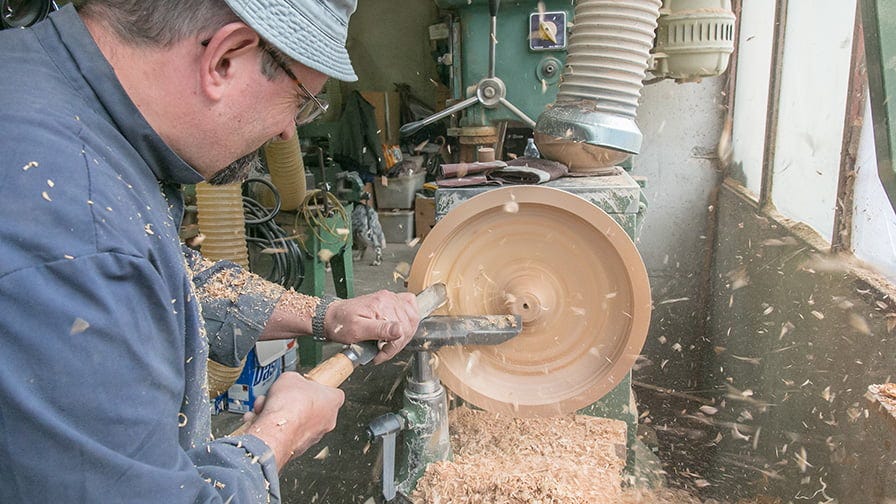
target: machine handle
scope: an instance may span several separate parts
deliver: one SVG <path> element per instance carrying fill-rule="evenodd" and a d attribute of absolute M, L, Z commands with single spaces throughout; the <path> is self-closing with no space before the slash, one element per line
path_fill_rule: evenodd
<path fill-rule="evenodd" d="M 367 431 L 368 435 L 372 440 L 381 439 L 383 444 L 382 490 L 383 496 L 387 501 L 391 501 L 396 495 L 395 469 L 396 463 L 396 441 L 397 433 L 405 429 L 405 419 L 400 415 L 393 413 L 388 413 L 375 419 L 369 425 Z"/>
<path fill-rule="evenodd" d="M 498 12 L 500 1 L 501 0 L 490 0 L 489 3 L 490 16 L 492 17 L 496 17 Z"/>
<path fill-rule="evenodd" d="M 420 130 L 425 126 L 464 109 L 478 102 L 480 100 L 475 96 L 467 99 L 437 113 L 423 119 L 405 124 L 400 127 L 399 131 L 402 136 L 412 134 Z"/>

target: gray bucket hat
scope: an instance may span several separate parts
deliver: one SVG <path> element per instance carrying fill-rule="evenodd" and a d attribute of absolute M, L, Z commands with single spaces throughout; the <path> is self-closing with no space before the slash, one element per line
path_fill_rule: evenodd
<path fill-rule="evenodd" d="M 234 13 L 261 36 L 291 58 L 311 68 L 343 81 L 358 81 L 355 73 L 345 46 L 349 19 L 356 9 L 357 0 L 224 0 Z"/>

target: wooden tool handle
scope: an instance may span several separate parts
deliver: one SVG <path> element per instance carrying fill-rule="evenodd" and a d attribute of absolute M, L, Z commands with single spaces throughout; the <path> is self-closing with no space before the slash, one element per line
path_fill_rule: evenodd
<path fill-rule="evenodd" d="M 232 437 L 239 436 L 245 434 L 249 427 L 249 426 L 253 424 L 250 422 L 246 422 L 242 424 L 239 427 L 229 434 L 229 436 L 234 436 Z"/>
<path fill-rule="evenodd" d="M 353 362 L 344 353 L 339 353 L 319 364 L 304 376 L 310 380 L 331 387 L 339 387 L 352 373 L 354 369 Z"/>
<path fill-rule="evenodd" d="M 310 380 L 327 386 L 336 387 L 340 386 L 352 373 L 354 368 L 352 361 L 344 354 L 338 353 L 320 364 L 307 373 L 305 377 Z M 245 434 L 252 422 L 243 424 L 231 433 L 230 436 L 237 436 Z"/>

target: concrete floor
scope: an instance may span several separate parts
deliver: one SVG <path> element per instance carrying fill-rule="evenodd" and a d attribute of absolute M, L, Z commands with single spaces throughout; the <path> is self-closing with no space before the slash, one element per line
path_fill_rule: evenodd
<path fill-rule="evenodd" d="M 346 400 L 338 419 L 336 428 L 306 453 L 290 462 L 283 470 L 280 480 L 283 502 L 287 504 L 340 504 L 381 502 L 379 476 L 381 472 L 379 444 L 372 445 L 366 437 L 366 425 L 377 416 L 401 409 L 403 384 L 410 356 L 403 352 L 390 361 L 379 366 L 360 367 L 341 387 L 346 392 Z M 403 244 L 389 244 L 384 251 L 382 265 L 370 266 L 372 252 L 368 251 L 366 259 L 354 263 L 355 294 L 359 295 L 385 289 L 401 292 L 405 290 L 404 282 L 393 274 L 400 263 L 412 264 L 416 249 Z M 213 417 L 213 432 L 219 436 L 230 432 L 240 424 L 241 414 L 223 413 Z M 341 345 L 329 344 L 324 347 L 324 357 L 340 350 Z M 335 294 L 330 277 L 327 288 L 327 294 Z M 299 371 L 308 371 L 311 367 L 304 367 Z"/>

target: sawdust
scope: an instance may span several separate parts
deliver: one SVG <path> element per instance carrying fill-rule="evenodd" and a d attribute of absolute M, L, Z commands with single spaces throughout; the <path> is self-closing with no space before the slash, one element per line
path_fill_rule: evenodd
<path fill-rule="evenodd" d="M 454 460 L 430 464 L 411 496 L 414 504 L 700 504 L 705 502 L 684 490 L 668 488 L 647 489 L 622 487 L 626 450 L 626 424 L 620 421 L 580 415 L 546 418 L 517 418 L 476 410 L 461 405 L 448 413 Z"/>
<path fill-rule="evenodd" d="M 236 302 L 240 295 L 247 294 L 254 294 L 263 298 L 277 298 L 284 287 L 266 281 L 259 276 L 242 269 L 225 269 L 212 276 L 209 281 L 201 286 L 198 293 L 201 298 L 206 296 L 211 298 L 228 299 L 232 302 Z"/>
<path fill-rule="evenodd" d="M 450 411 L 449 418 L 454 461 L 430 464 L 411 497 L 415 503 L 465 504 L 480 503 L 509 504 L 541 502 L 577 504 L 581 503 L 620 502 L 623 494 L 621 484 L 625 458 L 625 422 L 579 415 L 550 418 L 513 418 L 461 407 Z"/>
<path fill-rule="evenodd" d="M 305 319 L 309 319 L 312 317 L 320 299 L 315 297 L 299 293 L 289 288 L 282 296 L 279 301 L 278 306 L 287 312 Z"/>

